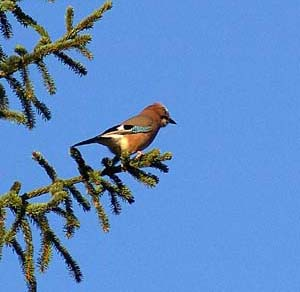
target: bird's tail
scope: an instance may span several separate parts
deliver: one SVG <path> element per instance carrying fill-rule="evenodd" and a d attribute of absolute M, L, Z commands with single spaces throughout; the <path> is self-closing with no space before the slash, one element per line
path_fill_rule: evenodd
<path fill-rule="evenodd" d="M 99 137 L 97 136 L 92 138 L 91 138 L 80 142 L 73 145 L 71 146 L 74 147 L 83 145 L 95 143 L 99 143 Z"/>

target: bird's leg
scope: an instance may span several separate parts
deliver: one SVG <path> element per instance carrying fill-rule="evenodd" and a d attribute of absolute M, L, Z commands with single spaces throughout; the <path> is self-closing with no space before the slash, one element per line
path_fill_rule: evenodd
<path fill-rule="evenodd" d="M 129 164 L 130 160 L 130 154 L 127 152 L 123 152 L 121 156 L 120 157 L 120 164 L 122 171 L 125 171 L 123 172 L 127 171 L 126 165 Z"/>
<path fill-rule="evenodd" d="M 141 151 L 137 151 L 137 154 L 134 159 L 140 159 L 140 158 L 143 154 L 143 152 Z"/>
<path fill-rule="evenodd" d="M 120 161 L 120 164 L 122 171 L 126 171 L 126 167 L 124 163 L 124 159 L 121 159 L 123 158 L 116 155 L 113 159 L 112 162 L 112 164 L 113 166 Z"/>
<path fill-rule="evenodd" d="M 119 160 L 120 162 L 120 157 L 116 155 L 115 155 L 113 159 L 112 160 L 112 166 L 113 166 L 117 163 L 118 163 Z"/>

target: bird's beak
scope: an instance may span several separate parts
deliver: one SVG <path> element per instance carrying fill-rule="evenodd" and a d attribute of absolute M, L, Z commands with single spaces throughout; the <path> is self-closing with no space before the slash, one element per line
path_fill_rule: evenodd
<path fill-rule="evenodd" d="M 177 124 L 173 119 L 169 118 L 169 123 L 173 124 Z"/>

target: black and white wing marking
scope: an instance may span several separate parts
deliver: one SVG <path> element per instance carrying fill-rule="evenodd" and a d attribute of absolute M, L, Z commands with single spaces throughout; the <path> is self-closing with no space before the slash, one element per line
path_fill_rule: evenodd
<path fill-rule="evenodd" d="M 102 139 L 103 138 L 118 138 L 121 136 L 129 134 L 146 133 L 151 131 L 153 127 L 149 126 L 142 126 L 132 125 L 124 124 L 126 125 L 121 124 L 123 125 L 118 125 L 108 129 L 100 135 Z"/>

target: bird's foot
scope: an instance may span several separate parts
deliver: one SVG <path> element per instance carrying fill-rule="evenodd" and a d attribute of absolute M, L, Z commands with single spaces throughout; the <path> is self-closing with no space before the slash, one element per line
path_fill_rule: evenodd
<path fill-rule="evenodd" d="M 126 165 L 125 164 L 121 162 L 120 167 L 121 165 L 121 170 L 124 172 L 128 171 L 127 170 Z"/>
<path fill-rule="evenodd" d="M 137 151 L 137 154 L 134 159 L 137 160 L 141 158 L 141 156 L 143 156 L 144 155 L 142 151 Z"/>

